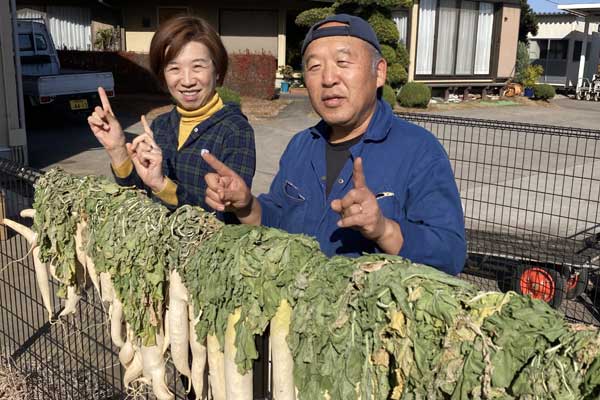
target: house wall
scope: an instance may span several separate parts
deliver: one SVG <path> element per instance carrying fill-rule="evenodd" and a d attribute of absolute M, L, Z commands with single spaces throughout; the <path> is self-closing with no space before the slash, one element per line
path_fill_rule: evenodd
<path fill-rule="evenodd" d="M 19 112 L 19 92 L 17 88 L 17 82 L 21 80 L 16 74 L 16 68 L 14 54 L 14 41 L 11 16 L 13 10 L 10 6 L 11 2 L 7 1 L 0 1 L 0 149 L 3 148 L 17 146 L 26 146 L 26 135 L 22 116 Z M 23 154 L 27 154 L 26 149 Z"/>
<path fill-rule="evenodd" d="M 502 7 L 500 40 L 497 75 L 498 78 L 508 78 L 514 76 L 514 68 L 516 60 L 516 56 L 518 40 L 518 36 L 520 16 L 520 8 L 518 5 L 506 4 Z"/>
<path fill-rule="evenodd" d="M 575 42 L 585 40 L 585 34 L 584 32 L 585 24 L 583 19 L 570 14 L 538 14 L 538 34 L 534 36 L 529 34 L 530 39 L 568 40 L 567 60 L 561 61 L 566 63 L 566 71 L 564 75 L 560 77 L 544 74 L 540 81 L 549 83 L 570 86 L 576 86 L 579 67 L 579 59 L 573 61 Z M 585 77 L 591 78 L 594 73 L 597 73 L 598 64 L 600 63 L 600 35 L 598 32 L 600 28 L 600 23 L 592 21 L 589 25 L 589 32 L 591 33 L 588 37 L 589 56 L 586 60 L 584 72 Z M 560 60 L 547 60 L 544 62 L 549 62 L 560 63 Z"/>

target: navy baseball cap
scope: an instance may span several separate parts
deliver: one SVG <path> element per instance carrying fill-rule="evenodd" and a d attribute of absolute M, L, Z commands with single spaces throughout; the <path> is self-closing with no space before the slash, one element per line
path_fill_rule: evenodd
<path fill-rule="evenodd" d="M 381 48 L 375 32 L 368 22 L 359 17 L 346 14 L 332 15 L 314 24 L 308 32 L 304 40 L 301 51 L 302 57 L 306 49 L 311 42 L 320 38 L 332 36 L 351 36 L 359 38 L 374 46 L 381 55 Z M 323 25 L 332 22 L 336 22 L 344 24 L 344 26 L 334 26 L 319 28 Z"/>

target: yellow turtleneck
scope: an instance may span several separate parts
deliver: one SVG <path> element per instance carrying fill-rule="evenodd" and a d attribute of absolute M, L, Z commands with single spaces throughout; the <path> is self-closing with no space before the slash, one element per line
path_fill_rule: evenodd
<path fill-rule="evenodd" d="M 218 111 L 223 108 L 223 102 L 217 92 L 208 102 L 208 103 L 198 109 L 190 111 L 185 110 L 177 105 L 177 111 L 180 115 L 180 120 L 178 136 L 178 151 L 182 148 L 196 126 L 202 122 L 208 119 Z M 168 204 L 175 206 L 178 204 L 178 199 L 176 194 L 177 184 L 167 177 L 165 177 L 166 185 L 160 192 L 152 192 L 163 201 Z M 133 165 L 129 157 L 123 164 L 117 167 L 112 166 L 116 176 L 120 178 L 125 178 L 130 175 L 133 169 Z"/>

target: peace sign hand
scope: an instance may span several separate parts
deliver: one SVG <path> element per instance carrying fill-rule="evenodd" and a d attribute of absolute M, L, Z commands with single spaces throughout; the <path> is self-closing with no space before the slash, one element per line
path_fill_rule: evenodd
<path fill-rule="evenodd" d="M 364 173 L 362 163 L 362 158 L 359 157 L 354 160 L 353 179 L 354 188 L 349 191 L 342 199 L 336 199 L 331 202 L 332 209 L 341 215 L 341 219 L 337 225 L 342 228 L 350 228 L 360 231 L 363 236 L 370 240 L 377 241 L 385 234 L 386 220 L 382 213 L 374 194 L 368 189 Z"/>
<path fill-rule="evenodd" d="M 98 93 L 101 101 L 102 107 L 97 106 L 87 120 L 90 127 L 95 136 L 110 154 L 116 152 L 124 152 L 126 139 L 123 131 L 117 119 L 114 114 L 105 91 L 102 87 L 98 87 Z"/>

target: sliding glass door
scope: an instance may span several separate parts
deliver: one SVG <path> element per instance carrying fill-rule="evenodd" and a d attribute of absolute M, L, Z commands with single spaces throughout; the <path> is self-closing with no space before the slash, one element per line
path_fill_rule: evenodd
<path fill-rule="evenodd" d="M 419 5 L 416 69 L 416 75 L 443 76 L 460 75 L 464 76 L 489 75 L 493 42 L 494 4 L 487 2 L 478 2 L 467 0 L 422 0 Z"/>

